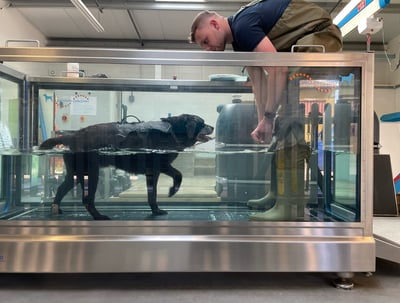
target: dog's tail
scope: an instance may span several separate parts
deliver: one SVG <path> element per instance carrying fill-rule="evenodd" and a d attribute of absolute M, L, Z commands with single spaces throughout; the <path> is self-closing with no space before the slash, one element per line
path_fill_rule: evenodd
<path fill-rule="evenodd" d="M 51 149 L 57 145 L 63 144 L 64 145 L 68 145 L 67 143 L 66 136 L 57 136 L 59 137 L 50 138 L 44 141 L 39 147 L 39 149 L 44 150 Z"/>

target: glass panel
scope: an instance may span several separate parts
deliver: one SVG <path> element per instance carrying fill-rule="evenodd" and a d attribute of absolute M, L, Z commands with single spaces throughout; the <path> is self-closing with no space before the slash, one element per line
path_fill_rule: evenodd
<path fill-rule="evenodd" d="M 306 137 L 310 144 L 312 151 L 309 164 L 310 170 L 310 180 L 309 189 L 318 193 L 314 205 L 310 205 L 310 214 L 324 220 L 353 221 L 360 221 L 360 203 L 359 188 L 360 166 L 360 116 L 361 106 L 360 69 L 354 68 L 330 68 L 328 73 L 325 69 L 316 69 L 299 75 L 308 79 L 300 81 L 301 97 L 300 101 L 305 107 L 308 114 L 306 128 Z"/>
<path fill-rule="evenodd" d="M 108 71 L 105 66 L 81 65 L 80 69 L 86 74 L 95 74 L 94 78 L 42 77 L 33 81 L 34 100 L 38 103 L 38 125 L 33 135 L 38 145 L 45 142 L 46 147 L 20 157 L 9 164 L 19 168 L 22 182 L 13 184 L 11 189 L 20 193 L 19 202 L 1 216 L 5 219 L 26 220 L 84 220 L 101 219 L 124 220 L 246 221 L 287 221 L 304 222 L 343 221 L 354 222 L 360 220 L 360 137 L 361 69 L 348 67 L 285 67 L 284 91 L 278 94 L 282 100 L 274 122 L 273 142 L 255 143 L 250 135 L 257 125 L 257 112 L 250 81 L 243 67 L 200 67 L 156 66 L 136 67 L 115 65 Z M 203 118 L 205 125 L 196 120 L 178 120 L 183 113 Z M 127 68 L 136 70 L 136 76 L 122 79 L 121 75 Z"/>
<path fill-rule="evenodd" d="M 18 84 L 7 79 L 0 77 L 0 173 L 0 214 L 9 211 L 16 202 L 15 191 L 17 187 L 20 191 L 20 186 L 16 187 L 15 168 L 15 158 L 18 157 L 13 155 L 18 151 L 19 143 L 19 104 L 20 88 Z"/>
<path fill-rule="evenodd" d="M 6 79 L 0 78 L 0 118 L 1 116 L 0 124 L 1 128 L 0 129 L 1 133 L 0 142 L 0 149 L 1 151 L 18 149 L 19 129 L 19 85 L 16 83 Z"/>

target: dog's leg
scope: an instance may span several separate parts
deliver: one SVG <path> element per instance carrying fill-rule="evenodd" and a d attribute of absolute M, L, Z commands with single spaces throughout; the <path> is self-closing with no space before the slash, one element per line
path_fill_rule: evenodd
<path fill-rule="evenodd" d="M 63 157 L 64 163 L 66 170 L 66 174 L 64 180 L 58 188 L 55 197 L 51 206 L 51 214 L 54 215 L 63 214 L 62 210 L 60 206 L 62 200 L 65 196 L 74 186 L 74 176 L 75 156 L 72 154 L 64 154 Z"/>
<path fill-rule="evenodd" d="M 97 187 L 98 178 L 92 178 L 92 176 L 88 177 L 88 193 L 89 194 L 85 195 L 84 186 L 84 181 L 83 177 L 82 179 L 83 180 L 78 182 L 81 183 L 82 191 L 82 202 L 84 206 L 86 209 L 95 220 L 109 220 L 111 219 L 107 216 L 102 214 L 96 209 L 95 204 L 95 195 Z"/>
<path fill-rule="evenodd" d="M 168 212 L 159 208 L 157 202 L 157 189 L 158 179 L 160 174 L 161 173 L 158 172 L 154 173 L 146 173 L 146 181 L 147 189 L 148 203 L 152 211 L 152 214 L 156 216 L 162 215 L 166 215 Z"/>
<path fill-rule="evenodd" d="M 74 187 L 74 183 L 73 174 L 67 172 L 67 173 L 64 180 L 60 186 L 58 188 L 55 197 L 51 206 L 51 214 L 53 215 L 62 214 L 62 210 L 60 207 L 61 202 L 65 195 Z"/>
<path fill-rule="evenodd" d="M 182 176 L 181 172 L 174 168 L 173 166 L 169 165 L 167 168 L 160 171 L 173 179 L 173 185 L 170 187 L 169 192 L 169 198 L 178 192 L 182 182 Z"/>
<path fill-rule="evenodd" d="M 100 213 L 96 208 L 93 200 L 90 200 L 88 196 L 85 196 L 83 202 L 85 207 L 92 217 L 96 220 L 109 220 L 111 219 L 107 216 Z"/>
<path fill-rule="evenodd" d="M 96 155 L 98 154 L 92 154 L 88 159 L 88 195 L 83 197 L 83 201 L 84 205 L 87 210 L 95 220 L 111 220 L 108 216 L 102 214 L 96 209 L 95 204 L 95 196 L 97 188 L 99 177 L 99 159 Z"/>

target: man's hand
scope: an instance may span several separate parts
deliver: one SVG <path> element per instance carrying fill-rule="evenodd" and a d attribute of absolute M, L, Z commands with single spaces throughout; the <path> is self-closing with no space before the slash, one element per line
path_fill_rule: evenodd
<path fill-rule="evenodd" d="M 252 137 L 255 142 L 259 143 L 270 143 L 272 139 L 273 124 L 273 120 L 263 118 L 258 124 L 251 134 Z"/>

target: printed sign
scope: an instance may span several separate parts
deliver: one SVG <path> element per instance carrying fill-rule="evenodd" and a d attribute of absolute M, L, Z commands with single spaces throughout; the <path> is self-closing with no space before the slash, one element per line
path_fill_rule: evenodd
<path fill-rule="evenodd" d="M 97 98 L 95 97 L 77 94 L 70 99 L 70 104 L 71 108 L 70 109 L 70 114 L 73 115 L 96 115 L 97 109 Z"/>

